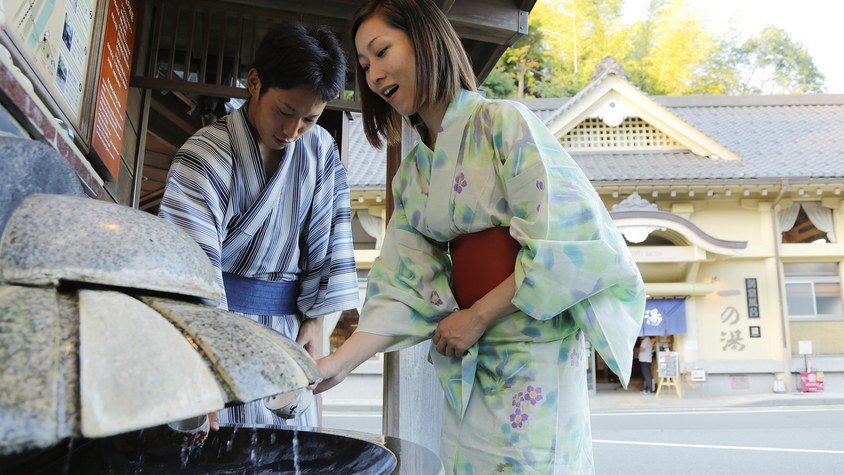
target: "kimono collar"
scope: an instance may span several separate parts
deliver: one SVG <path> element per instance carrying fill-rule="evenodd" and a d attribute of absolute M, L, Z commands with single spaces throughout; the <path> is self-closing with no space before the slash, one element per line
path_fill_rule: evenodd
<path fill-rule="evenodd" d="M 428 184 L 450 187 L 455 178 L 455 171 L 462 161 L 463 143 L 469 121 L 487 101 L 480 94 L 466 90 L 460 90 L 448 107 L 439 130 L 435 149 L 431 151 L 424 143 L 420 143 L 416 151 L 416 163 L 419 181 L 415 181 L 415 186 L 420 187 L 423 183 L 418 182 L 424 180 L 424 188 L 415 191 L 428 197 L 417 205 L 421 206 L 419 222 L 411 223 L 418 230 L 440 241 L 448 241 L 460 232 L 450 225 L 451 219 L 450 193 L 435 193 L 428 195 Z M 414 203 L 405 203 L 405 207 L 414 207 Z"/>
<path fill-rule="evenodd" d="M 248 117 L 248 99 L 242 106 L 229 115 L 227 125 L 231 139 L 232 159 L 235 165 L 246 178 L 245 182 L 257 184 L 262 188 L 270 182 L 272 177 L 267 177 L 258 141 L 252 133 Z M 296 140 L 284 149 L 284 157 L 291 156 L 297 144 Z"/>

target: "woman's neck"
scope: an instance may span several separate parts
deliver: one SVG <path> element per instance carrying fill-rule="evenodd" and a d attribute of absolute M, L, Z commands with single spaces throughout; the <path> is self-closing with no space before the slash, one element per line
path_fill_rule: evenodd
<path fill-rule="evenodd" d="M 448 104 L 436 104 L 433 106 L 422 106 L 417 112 L 424 123 L 427 130 L 427 136 L 422 138 L 424 142 L 431 150 L 435 150 L 438 135 L 443 119 L 448 107 Z"/>

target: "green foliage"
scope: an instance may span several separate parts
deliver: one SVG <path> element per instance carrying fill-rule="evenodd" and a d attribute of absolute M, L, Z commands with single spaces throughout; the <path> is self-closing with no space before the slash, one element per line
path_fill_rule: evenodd
<path fill-rule="evenodd" d="M 500 66 L 496 66 L 489 74 L 481 86 L 485 91 L 485 97 L 492 99 L 511 98 L 515 96 L 516 92 L 516 79 L 514 75 Z"/>
<path fill-rule="evenodd" d="M 825 92 L 825 76 L 818 71 L 809 53 L 802 43 L 793 41 L 788 33 L 781 29 L 773 26 L 768 26 L 757 36 L 749 39 L 734 51 L 741 74 L 742 82 L 737 85 L 736 92 L 744 94 L 766 94 L 817 93 Z"/>
<path fill-rule="evenodd" d="M 531 12 L 529 33 L 504 53 L 484 84 L 488 97 L 562 97 L 574 95 L 590 83 L 597 63 L 606 56 L 611 56 L 622 62 L 631 82 L 648 94 L 659 95 L 699 94 L 802 93 L 825 91 L 824 76 L 819 72 L 805 47 L 779 28 L 767 27 L 759 34 L 742 43 L 735 18 L 724 31 L 712 31 L 706 17 L 686 0 L 651 0 L 646 18 L 631 25 L 621 23 L 624 0 L 539 0 Z"/>

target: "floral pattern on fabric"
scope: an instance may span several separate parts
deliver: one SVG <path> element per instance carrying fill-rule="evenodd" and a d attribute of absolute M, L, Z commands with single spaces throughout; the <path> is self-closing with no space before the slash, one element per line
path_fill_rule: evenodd
<path fill-rule="evenodd" d="M 358 331 L 395 336 L 387 351 L 405 348 L 432 337 L 439 321 L 458 309 L 450 286 L 451 271 L 446 242 L 459 235 L 504 225 L 523 247 L 513 265 L 517 290 L 512 302 L 520 310 L 490 326 L 477 343 L 462 357 L 443 357 L 432 348 L 430 356 L 445 393 L 441 455 L 449 473 L 593 473 L 584 359 L 585 335 L 625 386 L 629 378 L 634 344 L 640 328 L 644 309 L 644 285 L 625 243 L 591 184 L 548 129 L 523 105 L 501 101 L 488 101 L 476 94 L 463 90 L 447 109 L 434 151 L 421 142 L 403 161 L 392 183 L 396 204 L 379 257 L 373 265 Z"/>

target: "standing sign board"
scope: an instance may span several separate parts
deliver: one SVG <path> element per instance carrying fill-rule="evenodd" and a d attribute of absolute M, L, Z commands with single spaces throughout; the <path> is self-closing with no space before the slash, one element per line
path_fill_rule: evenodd
<path fill-rule="evenodd" d="M 678 352 L 658 352 L 658 376 L 661 378 L 678 378 Z"/>
<path fill-rule="evenodd" d="M 94 18 L 97 0 L 0 0 L 4 4 L 6 16 L 5 29 L 14 40 L 18 50 L 29 58 L 28 62 L 52 97 L 69 120 L 78 127 L 85 101 L 83 95 L 87 78 L 92 43 Z"/>
<path fill-rule="evenodd" d="M 91 145 L 116 180 L 118 176 L 120 156 L 128 95 L 128 86 L 135 34 L 137 13 L 135 0 L 103 0 L 109 2 L 102 58 L 102 64 L 97 93 L 97 100 L 94 112 L 94 122 L 91 140 Z"/>

